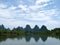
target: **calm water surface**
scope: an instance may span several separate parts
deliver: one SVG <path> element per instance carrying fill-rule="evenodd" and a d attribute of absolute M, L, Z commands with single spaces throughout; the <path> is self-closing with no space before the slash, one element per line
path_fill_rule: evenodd
<path fill-rule="evenodd" d="M 34 37 L 26 36 L 26 37 L 14 38 L 2 38 L 4 39 L 0 38 L 0 45 L 60 45 L 60 40 L 56 38 L 48 37 L 42 37 L 44 36 L 40 37 Z"/>

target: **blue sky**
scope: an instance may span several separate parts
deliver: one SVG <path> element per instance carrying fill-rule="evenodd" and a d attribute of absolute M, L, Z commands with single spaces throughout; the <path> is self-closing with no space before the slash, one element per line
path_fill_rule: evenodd
<path fill-rule="evenodd" d="M 25 27 L 28 23 L 32 28 L 36 25 L 38 25 L 40 28 L 42 25 L 46 25 L 48 29 L 52 29 L 56 27 L 60 27 L 60 5 L 59 7 L 60 3 L 60 0 L 0 0 L 0 25 L 3 24 L 6 26 L 4 27 L 10 27 L 11 28 L 19 26 Z"/>

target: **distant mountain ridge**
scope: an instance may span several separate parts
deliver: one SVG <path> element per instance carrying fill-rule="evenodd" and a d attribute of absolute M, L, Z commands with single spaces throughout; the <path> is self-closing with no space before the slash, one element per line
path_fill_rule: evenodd
<path fill-rule="evenodd" d="M 26 27 L 24 28 L 19 26 L 16 28 L 11 29 L 14 30 L 19 30 L 30 31 L 44 31 L 48 30 L 46 26 L 44 24 L 40 29 L 38 25 L 34 25 L 36 26 L 32 29 L 30 26 L 31 25 L 26 25 Z M 6 29 L 3 24 L 1 25 L 0 26 L 0 30 L 11 30 L 9 29 L 10 28 Z"/>
<path fill-rule="evenodd" d="M 36 26 L 33 28 L 30 27 L 30 25 L 26 25 L 26 27 L 24 28 L 19 26 L 16 28 L 11 29 L 13 30 L 17 30 L 28 31 L 32 31 L 30 32 L 36 31 L 34 32 L 43 31 L 48 31 L 47 27 L 44 25 L 40 26 L 42 27 L 40 29 L 38 25 L 34 25 Z M 0 26 L 0 30 L 12 30 L 9 28 L 6 29 L 3 24 L 1 25 Z M 60 28 L 56 28 L 53 30 L 57 29 L 60 29 Z"/>

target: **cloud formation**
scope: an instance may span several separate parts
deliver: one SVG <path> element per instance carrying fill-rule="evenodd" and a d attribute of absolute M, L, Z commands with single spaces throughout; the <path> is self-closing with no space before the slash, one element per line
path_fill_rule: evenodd
<path fill-rule="evenodd" d="M 54 0 L 33 0 L 32 2 L 31 0 L 26 0 L 24 1 L 24 0 L 21 0 L 19 1 L 19 0 L 16 1 L 16 0 L 14 0 L 12 1 L 12 0 L 7 1 L 7 0 L 4 1 L 4 0 L 3 1 L 2 0 L 0 1 L 0 19 L 1 21 L 0 21 L 1 23 L 0 24 L 3 24 L 7 26 L 7 25 L 11 27 L 17 26 L 16 25 L 19 26 L 20 24 L 21 26 L 25 26 L 26 24 L 30 24 L 32 26 L 36 25 L 36 24 L 38 25 L 41 26 L 41 25 L 45 25 L 48 26 L 48 28 L 53 28 L 53 25 L 54 27 L 59 27 L 59 23 L 60 21 L 58 19 L 60 19 L 60 18 L 59 18 L 60 16 L 59 15 L 60 10 L 54 5 Z M 57 18 L 56 18 L 57 17 Z M 55 19 L 56 19 L 56 20 Z M 24 23 L 23 23 L 24 22 Z"/>

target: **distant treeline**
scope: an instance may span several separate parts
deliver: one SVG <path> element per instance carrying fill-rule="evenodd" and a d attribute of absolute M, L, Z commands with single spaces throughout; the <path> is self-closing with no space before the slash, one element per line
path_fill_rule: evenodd
<path fill-rule="evenodd" d="M 33 29 L 29 26 L 31 25 L 26 25 L 26 27 L 25 28 L 18 26 L 17 28 L 13 28 L 11 31 L 10 28 L 8 28 L 6 29 L 3 24 L 1 25 L 0 26 L 0 36 L 4 35 L 2 36 L 6 35 L 7 36 L 13 36 L 11 35 L 16 36 L 21 35 L 19 36 L 24 35 L 30 34 L 33 35 L 42 35 L 55 36 L 60 36 L 60 28 L 56 28 L 52 30 L 48 30 L 46 26 L 44 25 L 43 24 L 41 28 L 39 28 L 36 24 L 35 27 Z"/>

